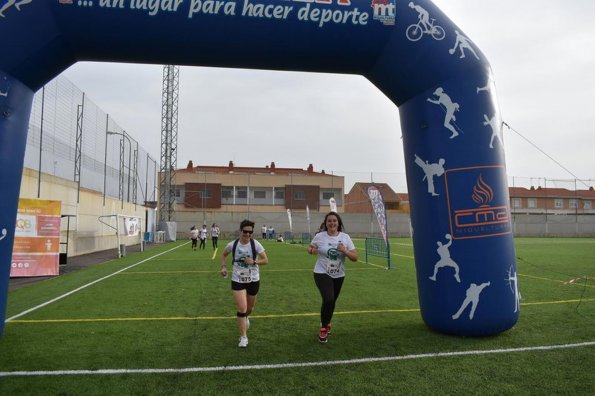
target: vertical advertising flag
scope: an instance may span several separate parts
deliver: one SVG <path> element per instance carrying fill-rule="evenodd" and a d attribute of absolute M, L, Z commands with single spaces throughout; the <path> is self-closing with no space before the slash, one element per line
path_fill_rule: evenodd
<path fill-rule="evenodd" d="M 333 212 L 338 213 L 337 210 L 337 205 L 336 201 L 334 197 L 332 197 L 329 199 L 330 211 Z"/>
<path fill-rule="evenodd" d="M 289 209 L 287 209 L 287 213 L 288 219 L 289 224 L 290 232 L 293 233 L 292 226 L 292 219 L 291 210 Z"/>
<path fill-rule="evenodd" d="M 387 236 L 387 222 L 384 202 L 381 193 L 376 186 L 370 186 L 368 189 L 368 195 L 373 209 L 376 215 L 380 230 L 384 239 L 386 243 L 388 243 Z"/>
<path fill-rule="evenodd" d="M 310 206 L 306 205 L 306 213 L 308 228 L 308 232 L 310 235 L 311 231 L 311 227 L 310 214 L 309 207 Z"/>
<path fill-rule="evenodd" d="M 19 199 L 16 223 L 15 234 L 10 276 L 15 277 L 48 276 L 59 275 L 59 259 L 61 212 L 61 201 L 56 201 L 29 199 Z"/>

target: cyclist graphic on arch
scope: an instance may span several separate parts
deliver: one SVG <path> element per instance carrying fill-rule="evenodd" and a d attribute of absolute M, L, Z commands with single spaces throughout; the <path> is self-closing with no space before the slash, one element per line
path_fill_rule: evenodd
<path fill-rule="evenodd" d="M 470 285 L 466 292 L 466 297 L 458 311 L 452 317 L 453 320 L 457 320 L 469 304 L 472 304 L 471 310 L 469 314 L 469 319 L 472 320 L 474 316 L 475 311 L 479 302 L 480 295 L 485 287 L 490 286 L 491 282 L 486 282 L 478 286 L 474 282 Z"/>
<path fill-rule="evenodd" d="M 437 252 L 441 259 L 436 263 L 434 267 L 434 271 L 433 275 L 428 278 L 431 280 L 436 282 L 436 277 L 438 272 L 440 268 L 447 267 L 453 267 L 455 271 L 454 276 L 457 282 L 460 283 L 459 271 L 459 267 L 457 264 L 450 256 L 449 248 L 452 244 L 452 237 L 450 234 L 446 234 L 445 237 L 448 241 L 447 245 L 443 245 L 442 242 L 438 241 L 437 244 L 438 245 Z"/>
<path fill-rule="evenodd" d="M 438 163 L 430 163 L 421 159 L 416 153 L 414 162 L 423 169 L 424 173 L 424 177 L 422 180 L 427 180 L 427 187 L 428 191 L 432 196 L 436 196 L 440 195 L 435 192 L 434 181 L 434 176 L 441 176 L 444 174 L 445 170 L 443 166 L 446 161 L 442 158 L 439 159 Z"/>
<path fill-rule="evenodd" d="M 490 126 L 492 130 L 492 134 L 489 146 L 492 150 L 494 148 L 493 146 L 494 138 L 497 138 L 501 146 L 503 146 L 502 131 L 502 123 L 497 119 L 496 115 L 490 119 L 488 119 L 488 115 L 484 114 L 484 119 L 483 126 Z"/>
<path fill-rule="evenodd" d="M 452 49 L 449 49 L 449 54 L 453 55 L 458 47 L 461 54 L 458 58 L 465 58 L 465 49 L 469 50 L 475 57 L 475 58 L 479 60 L 478 56 L 471 46 L 471 41 L 467 37 L 463 35 L 457 30 L 455 30 L 456 38 L 455 43 Z"/>
<path fill-rule="evenodd" d="M 8 0 L 5 5 L 0 8 L 0 17 L 6 17 L 3 13 L 4 11 L 8 9 L 14 5 L 17 10 L 20 11 L 20 6 L 26 4 L 30 3 L 34 0 L 22 0 L 17 2 L 17 0 Z"/>
<path fill-rule="evenodd" d="M 460 105 L 452 100 L 444 91 L 442 87 L 438 87 L 433 93 L 436 98 L 427 98 L 428 102 L 439 105 L 444 107 L 446 113 L 443 125 L 452 132 L 450 139 L 452 139 L 459 135 L 459 133 L 457 130 L 456 125 L 453 125 L 456 118 L 454 114 L 455 112 L 460 110 Z"/>
<path fill-rule="evenodd" d="M 407 38 L 411 41 L 419 41 L 423 36 L 425 34 L 431 35 L 435 40 L 442 40 L 445 36 L 445 32 L 442 27 L 434 24 L 435 19 L 433 18 L 430 20 L 428 11 L 422 7 L 411 2 L 410 2 L 408 7 L 417 11 L 419 20 L 417 24 L 412 24 L 407 28 L 406 33 Z"/>

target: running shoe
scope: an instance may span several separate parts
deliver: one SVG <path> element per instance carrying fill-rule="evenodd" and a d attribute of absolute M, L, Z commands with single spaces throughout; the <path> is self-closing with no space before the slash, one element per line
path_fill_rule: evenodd
<path fill-rule="evenodd" d="M 240 336 L 238 347 L 242 348 L 246 348 L 248 345 L 248 338 L 245 336 Z"/>
<path fill-rule="evenodd" d="M 326 327 L 322 327 L 320 328 L 319 341 L 322 343 L 326 343 L 327 341 L 328 332 Z"/>

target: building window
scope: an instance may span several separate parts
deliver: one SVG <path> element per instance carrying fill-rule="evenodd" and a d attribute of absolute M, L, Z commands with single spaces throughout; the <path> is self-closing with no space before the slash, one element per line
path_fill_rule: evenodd
<path fill-rule="evenodd" d="M 518 209 L 522 207 L 521 204 L 521 199 L 519 198 L 513 198 L 512 201 L 512 206 L 514 209 Z"/>
<path fill-rule="evenodd" d="M 223 188 L 221 192 L 221 195 L 222 199 L 232 199 L 233 197 L 233 189 L 231 188 Z"/>
<path fill-rule="evenodd" d="M 322 195 L 323 200 L 329 200 L 330 198 L 334 198 L 334 192 L 323 192 Z"/>
<path fill-rule="evenodd" d="M 258 190 L 257 190 L 253 192 L 254 196 L 254 199 L 266 199 L 266 191 Z"/>
<path fill-rule="evenodd" d="M 569 208 L 572 209 L 577 209 L 578 207 L 578 200 L 576 199 L 570 199 L 569 202 Z"/>
<path fill-rule="evenodd" d="M 529 198 L 528 201 L 528 208 L 533 209 L 537 208 L 537 200 L 534 198 Z"/>
<path fill-rule="evenodd" d="M 179 198 L 181 196 L 181 192 L 180 189 L 175 189 L 175 197 Z"/>
<path fill-rule="evenodd" d="M 562 209 L 563 207 L 563 199 L 555 199 L 554 202 L 554 207 L 557 209 Z"/>
<path fill-rule="evenodd" d="M 585 201 L 584 202 L 584 209 L 592 209 L 592 202 L 589 200 Z"/>
<path fill-rule="evenodd" d="M 282 189 L 276 189 L 275 191 L 274 198 L 277 199 L 284 199 L 285 197 L 285 191 Z"/>
<path fill-rule="evenodd" d="M 243 188 L 237 188 L 236 191 L 236 198 L 246 199 L 247 197 L 247 189 Z"/>
<path fill-rule="evenodd" d="M 294 199 L 297 200 L 304 200 L 306 199 L 304 191 L 297 191 L 295 192 L 294 193 Z"/>
<path fill-rule="evenodd" d="M 202 198 L 210 198 L 212 197 L 212 193 L 211 190 L 203 190 L 199 191 L 199 196 Z"/>

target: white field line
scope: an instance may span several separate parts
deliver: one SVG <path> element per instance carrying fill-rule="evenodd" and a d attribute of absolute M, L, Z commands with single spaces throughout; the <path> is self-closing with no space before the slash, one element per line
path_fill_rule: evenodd
<path fill-rule="evenodd" d="M 45 376 L 86 375 L 108 375 L 131 374 L 169 374 L 231 371 L 276 369 L 299 368 L 372 363 L 433 358 L 464 356 L 473 356 L 494 354 L 557 350 L 595 346 L 595 341 L 581 343 L 513 348 L 498 349 L 445 352 L 406 355 L 355 359 L 312 362 L 305 362 L 253 365 L 180 368 L 142 369 L 110 369 L 88 370 L 66 370 L 44 371 L 24 371 L 0 372 L 0 377 L 22 377 Z"/>
<path fill-rule="evenodd" d="M 143 260 L 137 263 L 131 265 L 125 268 L 86 284 L 76 289 L 59 296 L 44 303 L 38 305 L 6 319 L 5 323 L 25 315 L 71 295 L 84 289 L 95 284 L 112 277 L 131 268 L 135 267 L 152 259 L 162 255 L 170 252 L 184 245 L 184 244 L 177 246 L 173 248 L 150 257 Z"/>

